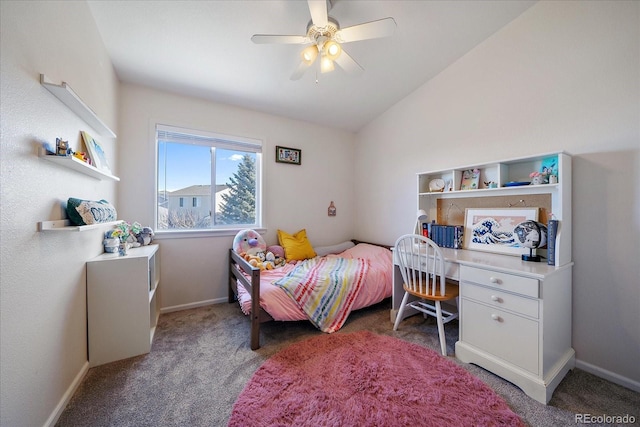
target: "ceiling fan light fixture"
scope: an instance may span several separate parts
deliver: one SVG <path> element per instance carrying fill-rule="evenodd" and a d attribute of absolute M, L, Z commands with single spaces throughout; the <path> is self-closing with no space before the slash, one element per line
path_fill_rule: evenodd
<path fill-rule="evenodd" d="M 330 72 L 334 70 L 335 69 L 333 61 L 328 57 L 326 55 L 322 55 L 320 64 L 321 72 L 322 73 Z"/>
<path fill-rule="evenodd" d="M 315 60 L 318 54 L 318 49 L 316 45 L 311 45 L 304 49 L 301 53 L 302 61 L 308 65 L 311 65 Z"/>
<path fill-rule="evenodd" d="M 329 40 L 324 44 L 323 49 L 325 56 L 331 60 L 332 61 L 336 60 L 340 55 L 342 51 L 340 44 L 333 40 Z"/>

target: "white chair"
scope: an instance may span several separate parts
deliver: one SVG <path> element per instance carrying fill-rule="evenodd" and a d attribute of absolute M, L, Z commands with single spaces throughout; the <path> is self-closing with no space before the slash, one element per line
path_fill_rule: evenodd
<path fill-rule="evenodd" d="M 395 322 L 393 330 L 397 330 L 399 324 L 402 320 L 406 309 L 410 308 L 435 317 L 437 321 L 440 345 L 443 356 L 447 356 L 444 328 L 444 324 L 458 317 L 458 312 L 442 309 L 441 302 L 453 300 L 456 306 L 459 292 L 457 282 L 445 280 L 445 264 L 441 249 L 431 239 L 415 234 L 406 234 L 397 239 L 394 250 L 394 256 L 403 278 L 403 287 L 405 291 Z M 410 295 L 419 298 L 410 300 Z"/>

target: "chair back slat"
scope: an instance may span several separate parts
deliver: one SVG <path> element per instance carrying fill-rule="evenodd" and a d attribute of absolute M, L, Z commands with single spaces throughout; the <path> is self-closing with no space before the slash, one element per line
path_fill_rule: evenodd
<path fill-rule="evenodd" d="M 440 249 L 432 240 L 417 234 L 407 234 L 398 238 L 395 244 L 394 255 L 402 275 L 403 280 L 406 286 L 413 291 L 434 296 L 439 295 L 444 297 L 445 293 L 444 258 Z"/>

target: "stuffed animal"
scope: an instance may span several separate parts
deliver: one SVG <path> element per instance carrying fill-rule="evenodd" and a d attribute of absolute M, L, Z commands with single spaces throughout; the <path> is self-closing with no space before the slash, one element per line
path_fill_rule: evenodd
<path fill-rule="evenodd" d="M 153 240 L 154 233 L 153 230 L 149 227 L 143 227 L 140 233 L 136 235 L 137 241 L 141 246 L 149 245 Z"/>
<path fill-rule="evenodd" d="M 118 237 L 114 237 L 112 233 L 116 230 L 110 230 L 105 232 L 103 241 L 104 249 L 105 253 L 118 253 L 118 247 L 120 242 Z"/>
<path fill-rule="evenodd" d="M 284 257 L 276 256 L 273 252 L 269 251 L 266 252 L 264 263 L 268 265 L 267 269 L 272 269 L 284 266 L 286 264 L 286 260 Z"/>
<path fill-rule="evenodd" d="M 265 252 L 260 252 L 256 255 L 244 253 L 239 254 L 254 267 L 260 268 L 260 270 L 269 270 L 274 267 L 270 264 L 265 262 L 266 256 Z"/>
<path fill-rule="evenodd" d="M 255 231 L 251 229 L 246 229 L 238 232 L 234 238 L 232 247 L 235 252 L 239 254 L 245 253 L 251 255 L 257 256 L 259 252 L 265 252 L 267 247 L 263 237 Z"/>
<path fill-rule="evenodd" d="M 234 239 L 232 249 L 241 256 L 253 266 L 265 270 L 270 270 L 285 265 L 284 252 L 281 247 L 272 246 L 268 249 L 264 240 L 260 234 L 253 230 L 249 229 L 245 229 L 237 233 Z M 273 248 L 274 252 L 269 251 Z M 278 247 L 281 251 L 277 251 Z"/>

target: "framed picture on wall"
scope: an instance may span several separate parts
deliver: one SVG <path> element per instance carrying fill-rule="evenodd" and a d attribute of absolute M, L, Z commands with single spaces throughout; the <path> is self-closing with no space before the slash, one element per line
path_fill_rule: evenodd
<path fill-rule="evenodd" d="M 484 251 L 518 256 L 529 253 L 529 248 L 522 247 L 514 231 L 515 227 L 520 223 L 527 220 L 538 220 L 539 207 L 527 207 L 525 208 L 469 208 L 465 209 L 464 245 L 465 249 Z"/>
<path fill-rule="evenodd" d="M 287 163 L 299 165 L 301 164 L 301 150 L 297 149 L 279 146 L 276 146 L 276 162 L 283 163 Z"/>
<path fill-rule="evenodd" d="M 93 165 L 98 169 L 110 174 L 111 172 L 106 156 L 105 152 L 103 148 L 98 141 L 94 139 L 91 135 L 84 131 L 82 131 L 82 135 L 83 139 L 92 161 Z"/>

